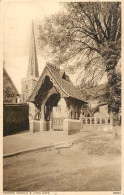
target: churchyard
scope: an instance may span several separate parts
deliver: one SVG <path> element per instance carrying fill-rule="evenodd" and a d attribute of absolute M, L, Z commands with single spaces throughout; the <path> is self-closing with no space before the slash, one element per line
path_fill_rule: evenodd
<path fill-rule="evenodd" d="M 9 58 L 5 59 L 3 73 L 3 141 L 3 190 L 6 191 L 93 191 L 121 191 L 121 96 L 121 2 L 69 2 L 63 4 L 63 8 L 59 8 L 57 12 L 43 18 L 43 23 L 34 20 L 32 14 L 30 20 L 26 22 L 26 26 L 22 26 L 23 31 L 27 25 L 27 35 L 19 29 L 20 37 L 16 28 L 11 28 L 17 37 L 19 45 L 17 47 L 9 32 L 6 31 L 13 23 L 4 29 L 5 33 L 5 44 L 9 36 L 8 46 L 5 50 L 5 54 L 9 53 Z M 15 2 L 12 6 L 17 13 L 12 20 L 18 24 L 22 17 L 23 10 L 19 13 L 15 7 Z M 17 86 L 20 82 L 20 93 L 16 88 L 13 82 L 14 76 L 8 74 L 9 68 L 16 75 L 15 82 Z M 15 49 L 21 47 L 21 41 L 23 44 L 22 51 L 19 49 L 21 58 L 17 63 L 15 60 L 17 58 Z M 31 37 L 30 52 L 29 56 L 27 56 L 29 43 L 28 37 Z M 25 56 L 29 57 L 29 63 L 20 61 Z M 65 143 L 64 146 L 61 142 L 69 142 L 72 138 L 76 138 L 71 144 Z M 27 24 L 31 22 L 31 36 L 29 36 L 29 27 Z M 44 7 L 44 2 L 41 6 L 40 16 Z M 7 49 L 13 47 L 14 53 Z M 51 11 L 55 8 L 50 3 Z M 26 12 L 26 18 L 28 18 L 28 9 Z M 9 9 L 6 17 L 8 21 Z M 24 40 L 27 36 L 27 42 Z M 40 7 L 39 1 L 37 6 Z M 21 16 L 20 20 L 17 16 Z M 31 6 L 33 5 L 33 0 Z"/>
<path fill-rule="evenodd" d="M 3 159 L 3 168 L 4 172 L 3 179 L 3 187 L 4 191 L 120 191 L 121 189 L 121 143 L 120 141 L 121 137 L 118 133 L 114 137 L 105 133 L 104 135 L 96 134 L 95 132 L 86 135 L 78 142 L 69 147 L 65 148 L 57 148 L 50 151 L 40 151 L 28 153 L 7 158 Z M 117 130 L 119 133 L 119 127 Z"/>

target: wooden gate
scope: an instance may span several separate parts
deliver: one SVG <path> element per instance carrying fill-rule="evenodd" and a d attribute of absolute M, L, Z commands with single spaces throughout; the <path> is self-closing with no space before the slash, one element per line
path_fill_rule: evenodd
<path fill-rule="evenodd" d="M 63 118 L 53 118 L 53 130 L 58 131 L 63 130 Z"/>

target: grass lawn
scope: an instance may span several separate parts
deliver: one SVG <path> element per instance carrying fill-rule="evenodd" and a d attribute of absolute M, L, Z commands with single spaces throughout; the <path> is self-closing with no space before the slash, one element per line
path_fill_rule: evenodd
<path fill-rule="evenodd" d="M 79 143 L 76 143 L 69 148 L 62 148 L 44 152 L 34 152 L 20 155 L 9 158 L 4 159 L 4 174 L 3 181 L 4 191 L 121 191 L 121 148 L 120 137 L 116 137 L 115 139 L 109 139 L 109 137 L 101 137 L 95 134 L 85 136 Z"/>

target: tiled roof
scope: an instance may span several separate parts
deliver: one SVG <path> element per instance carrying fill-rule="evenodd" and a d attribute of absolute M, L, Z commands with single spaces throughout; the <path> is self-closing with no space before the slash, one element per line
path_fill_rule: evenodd
<path fill-rule="evenodd" d="M 48 63 L 45 68 L 48 68 L 49 71 L 54 78 L 57 83 L 61 89 L 64 93 L 66 97 L 70 97 L 80 100 L 84 102 L 86 102 L 80 90 L 75 86 L 73 84 L 70 80 L 68 76 L 69 75 L 66 75 L 64 71 L 63 74 L 61 70 L 60 72 L 60 69 L 51 64 Z M 29 101 L 32 101 L 33 100 L 35 95 L 36 95 L 38 90 L 39 90 L 40 83 L 39 83 L 42 79 L 41 80 L 42 74 L 38 82 L 38 84 L 37 84 L 35 89 L 31 96 L 30 95 Z"/>
<path fill-rule="evenodd" d="M 6 83 L 11 84 L 11 87 L 14 89 L 15 93 L 15 94 L 20 95 L 12 80 L 4 67 L 3 68 L 3 77 L 5 77 Z M 4 84 L 4 83 L 3 82 L 3 84 Z M 4 85 L 4 87 L 5 87 L 5 86 Z"/>
<path fill-rule="evenodd" d="M 14 103 L 15 101 L 15 97 L 19 96 L 20 95 L 13 82 L 7 72 L 3 66 L 3 87 L 4 85 L 3 90 L 3 103 Z"/>
<path fill-rule="evenodd" d="M 68 81 L 67 82 L 64 78 L 63 80 L 62 76 L 60 72 L 62 72 L 58 70 L 60 69 L 53 68 L 55 67 L 49 64 L 48 67 L 51 73 L 52 75 L 53 73 L 53 75 L 56 80 L 60 85 L 61 88 L 65 91 L 68 96 L 82 101 L 85 101 L 83 96 L 80 90 L 75 86 L 74 86 L 72 82 Z M 67 77 L 68 79 L 68 74 Z"/>

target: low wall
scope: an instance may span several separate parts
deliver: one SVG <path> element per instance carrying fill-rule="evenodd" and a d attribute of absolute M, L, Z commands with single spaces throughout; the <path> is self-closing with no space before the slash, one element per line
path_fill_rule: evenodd
<path fill-rule="evenodd" d="M 76 134 L 76 133 L 80 132 L 81 128 L 81 124 L 80 120 L 68 119 L 64 119 L 63 124 L 63 130 L 67 132 L 68 135 Z"/>
<path fill-rule="evenodd" d="M 40 130 L 40 121 L 38 120 L 31 120 L 30 123 L 30 132 L 35 133 L 35 132 L 39 132 Z"/>
<path fill-rule="evenodd" d="M 29 108 L 27 104 L 4 104 L 3 107 L 3 136 L 14 134 L 18 132 L 25 131 L 23 130 L 28 130 L 29 128 L 29 118 L 28 120 L 29 112 Z"/>
<path fill-rule="evenodd" d="M 51 128 L 51 121 L 40 121 L 41 125 L 40 129 L 41 128 L 40 130 L 43 131 L 49 131 Z"/>
<path fill-rule="evenodd" d="M 68 119 L 64 119 L 63 122 L 63 128 L 59 129 L 55 130 L 57 129 L 51 129 L 51 121 L 34 120 L 31 120 L 30 123 L 30 132 L 34 133 L 36 132 L 51 131 L 51 130 L 64 132 L 65 134 L 70 135 L 75 134 L 79 132 L 80 132 L 81 128 L 81 124 L 80 120 Z"/>
<path fill-rule="evenodd" d="M 34 133 L 37 132 L 49 131 L 50 130 L 51 122 L 52 121 L 48 121 L 34 120 L 30 120 L 30 132 Z"/>
<path fill-rule="evenodd" d="M 113 122 L 112 118 L 108 117 L 82 117 L 81 122 L 81 128 L 83 132 L 90 131 L 90 132 L 95 131 L 102 132 L 113 133 Z"/>
<path fill-rule="evenodd" d="M 121 130 L 122 130 L 121 126 L 114 126 L 113 129 L 116 137 L 121 137 Z"/>
<path fill-rule="evenodd" d="M 113 131 L 113 129 L 111 125 L 83 125 L 82 127 L 82 131 L 98 131 L 111 132 Z"/>

